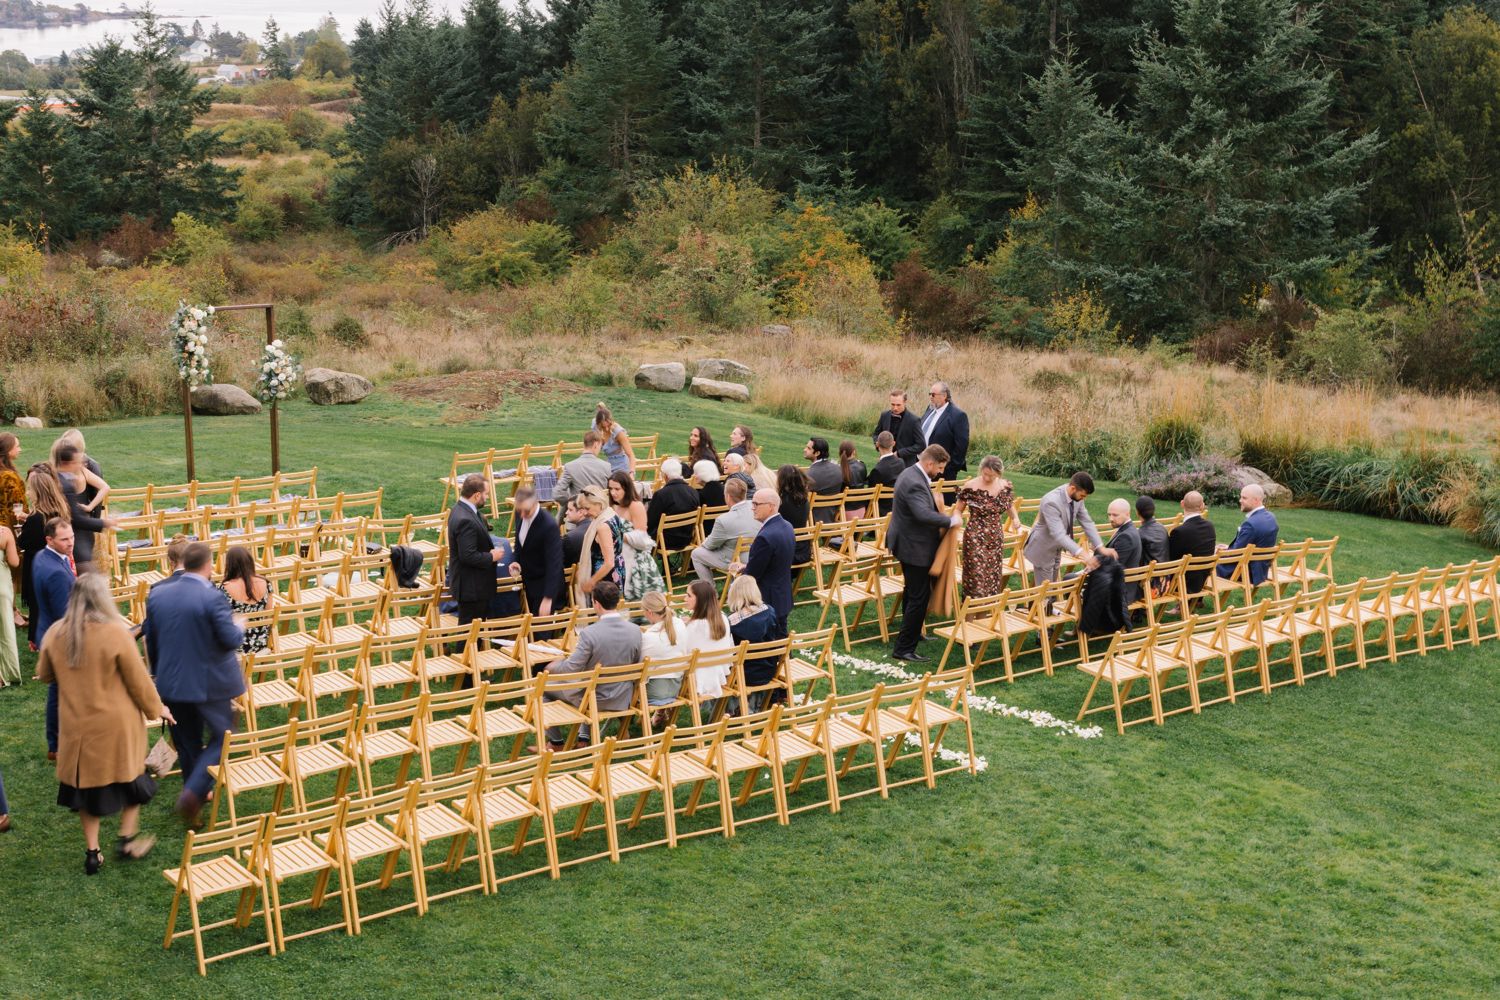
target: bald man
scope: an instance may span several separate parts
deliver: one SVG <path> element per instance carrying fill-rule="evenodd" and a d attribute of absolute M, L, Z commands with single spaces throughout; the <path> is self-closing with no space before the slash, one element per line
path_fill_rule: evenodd
<path fill-rule="evenodd" d="M 731 573 L 742 572 L 756 580 L 764 600 L 775 611 L 778 634 L 775 639 L 788 635 L 788 620 L 793 604 L 792 569 L 795 546 L 795 528 L 779 514 L 780 496 L 774 489 L 758 489 L 752 497 L 752 513 L 761 526 L 752 543 L 745 564 L 736 563 L 730 566 Z"/>
<path fill-rule="evenodd" d="M 1215 554 L 1216 548 L 1216 531 L 1206 516 L 1204 497 L 1197 491 L 1190 491 L 1182 497 L 1181 505 L 1183 520 L 1168 535 L 1168 559 L 1176 560 L 1189 556 L 1203 556 Z M 1192 572 L 1184 576 L 1185 593 L 1194 594 L 1200 593 L 1209 572 L 1205 570 Z"/>
<path fill-rule="evenodd" d="M 1107 513 L 1109 522 L 1115 530 L 1103 551 L 1111 552 L 1124 570 L 1132 569 L 1141 565 L 1141 541 L 1138 530 L 1132 520 L 1130 503 L 1121 497 L 1110 502 Z M 1127 608 L 1141 598 L 1141 588 L 1139 583 L 1125 583 L 1123 594 L 1124 603 Z"/>
<path fill-rule="evenodd" d="M 1219 550 L 1239 550 L 1251 545 L 1262 548 L 1274 547 L 1278 540 L 1279 526 L 1273 514 L 1264 507 L 1264 489 L 1257 484 L 1251 483 L 1243 486 L 1240 495 L 1240 509 L 1245 515 L 1245 519 L 1240 526 L 1233 541 L 1227 546 L 1219 545 Z M 1249 581 L 1257 586 L 1264 582 L 1270 572 L 1271 559 L 1252 560 L 1249 566 Z M 1226 578 L 1232 576 L 1233 566 L 1220 565 L 1217 571 L 1219 576 Z"/>

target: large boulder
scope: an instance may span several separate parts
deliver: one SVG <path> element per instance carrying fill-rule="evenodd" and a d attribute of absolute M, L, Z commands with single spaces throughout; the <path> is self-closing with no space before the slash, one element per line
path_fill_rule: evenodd
<path fill-rule="evenodd" d="M 227 383 L 201 385 L 194 388 L 191 394 L 192 408 L 195 413 L 211 415 L 239 415 L 256 414 L 261 411 L 261 403 L 252 395 L 241 387 Z"/>
<path fill-rule="evenodd" d="M 699 361 L 696 377 L 711 380 L 740 383 L 749 382 L 753 373 L 749 367 L 734 360 L 722 358 L 708 358 Z"/>
<path fill-rule="evenodd" d="M 1264 472 L 1252 466 L 1242 465 L 1230 469 L 1230 475 L 1238 481 L 1241 487 L 1253 483 L 1260 485 L 1265 493 L 1265 505 L 1270 506 L 1277 506 L 1290 503 L 1293 498 L 1290 489 L 1276 482 Z"/>
<path fill-rule="evenodd" d="M 737 402 L 750 402 L 750 391 L 747 385 L 737 383 L 696 377 L 692 380 L 690 391 L 693 395 L 709 399 L 716 399 Z"/>
<path fill-rule="evenodd" d="M 24 429 L 39 430 L 44 429 L 45 425 L 41 418 L 30 416 L 19 416 L 14 421 L 14 425 L 18 428 Z"/>
<path fill-rule="evenodd" d="M 361 401 L 373 391 L 373 384 L 360 375 L 323 368 L 312 368 L 305 372 L 304 383 L 308 398 L 313 403 L 319 405 L 351 404 Z"/>
<path fill-rule="evenodd" d="M 790 326 L 783 324 L 766 324 L 761 327 L 761 333 L 768 336 L 789 336 L 794 332 Z"/>
<path fill-rule="evenodd" d="M 686 383 L 686 368 L 681 362 L 641 364 L 634 377 L 634 383 L 637 388 L 663 392 L 681 392 Z"/>

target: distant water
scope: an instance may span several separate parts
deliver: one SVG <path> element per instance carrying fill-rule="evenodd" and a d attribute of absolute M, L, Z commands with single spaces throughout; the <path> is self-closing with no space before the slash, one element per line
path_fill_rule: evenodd
<path fill-rule="evenodd" d="M 315 27 L 326 13 L 336 18 L 345 41 L 352 39 L 355 26 L 360 19 L 378 20 L 381 0 L 313 0 L 305 6 L 287 2 L 285 9 L 279 9 L 276 0 L 212 0 L 165 0 L 154 6 L 163 19 L 179 22 L 185 30 L 190 30 L 193 20 L 199 20 L 206 35 L 216 21 L 225 32 L 242 32 L 259 42 L 267 17 L 274 16 L 283 32 L 295 34 Z M 0 51 L 19 50 L 34 60 L 97 45 L 110 36 L 128 41 L 133 29 L 131 21 L 121 19 L 33 29 L 0 28 Z M 461 0 L 438 0 L 431 5 L 437 14 L 449 9 L 456 17 L 462 8 Z M 89 5 L 99 10 L 117 9 L 117 5 L 95 1 Z M 131 0 L 129 7 L 143 6 L 140 0 Z M 66 6 L 68 0 L 49 0 Z"/>

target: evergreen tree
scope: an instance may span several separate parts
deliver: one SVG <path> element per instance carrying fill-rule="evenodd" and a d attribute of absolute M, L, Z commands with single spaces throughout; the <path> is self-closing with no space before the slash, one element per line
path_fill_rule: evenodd
<path fill-rule="evenodd" d="M 46 107 L 47 94 L 32 88 L 24 97 L 26 107 L 14 129 L 5 129 L 6 118 L 14 114 L 14 107 L 0 111 L 0 221 L 16 224 L 47 250 L 53 241 L 68 241 L 79 233 L 85 221 L 83 212 L 95 193 L 94 173 L 85 161 L 71 120 L 57 115 Z"/>
<path fill-rule="evenodd" d="M 461 46 L 455 80 L 450 97 L 456 119 L 466 128 L 484 122 L 497 95 L 513 101 L 520 88 L 517 35 L 508 15 L 497 0 L 466 0 L 460 30 Z"/>
<path fill-rule="evenodd" d="M 269 17 L 266 23 L 262 37 L 264 44 L 263 55 L 271 77 L 281 79 L 292 79 L 291 58 L 288 41 L 280 32 L 274 17 Z"/>

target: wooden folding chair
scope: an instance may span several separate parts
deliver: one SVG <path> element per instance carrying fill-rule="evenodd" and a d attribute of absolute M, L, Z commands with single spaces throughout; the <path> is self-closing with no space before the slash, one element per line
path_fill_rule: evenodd
<path fill-rule="evenodd" d="M 1050 652 L 1046 646 L 1047 632 L 1042 613 L 1046 596 L 1043 586 L 1002 592 L 986 597 L 966 598 L 954 623 L 935 627 L 932 634 L 948 640 L 938 669 L 946 669 L 954 645 L 962 647 L 965 668 L 975 675 L 975 685 L 1002 680 L 1012 682 L 1018 677 L 1041 671 L 1051 674 Z M 980 680 L 977 675 L 980 668 L 994 662 L 994 658 L 985 656 L 992 643 L 999 646 L 1003 675 Z M 1028 637 L 1036 639 L 1038 659 L 1037 665 L 1017 670 Z"/>
<path fill-rule="evenodd" d="M 292 782 L 282 762 L 290 731 L 290 724 L 241 733 L 225 733 L 219 763 L 208 765 L 208 774 L 216 781 L 209 826 L 216 826 L 221 802 L 227 801 L 231 826 L 238 825 L 237 797 L 256 790 L 274 789 L 273 801 L 270 812 L 279 812 Z"/>
<path fill-rule="evenodd" d="M 681 559 L 702 541 L 702 508 L 678 514 L 665 514 L 658 520 L 656 552 L 661 561 L 664 579 L 668 593 L 674 589 L 672 561 L 673 556 L 679 557 L 679 574 L 691 575 L 691 569 L 681 564 Z M 692 528 L 692 536 L 687 545 L 675 548 L 669 547 L 666 542 L 667 535 L 685 528 Z"/>
<path fill-rule="evenodd" d="M 269 898 L 277 950 L 284 952 L 289 941 L 341 929 L 351 937 L 355 930 L 347 884 L 333 833 L 342 829 L 349 804 L 347 798 L 340 798 L 332 804 L 315 810 L 269 816 L 264 825 L 264 836 L 259 855 L 264 862 L 263 879 Z M 330 881 L 338 880 L 339 919 L 287 933 L 284 914 L 300 909 L 321 911 L 327 899 Z M 308 897 L 287 901 L 282 898 L 282 884 L 293 879 L 311 877 L 312 885 Z"/>
<path fill-rule="evenodd" d="M 636 739 L 616 741 L 609 766 L 609 787 L 611 795 L 616 801 L 634 796 L 635 801 L 624 824 L 628 831 L 636 831 L 643 820 L 660 817 L 663 822 L 663 836 L 655 840 L 621 846 L 620 853 L 661 845 L 675 847 L 677 843 L 675 816 L 674 788 L 670 772 L 670 757 L 676 730 L 669 726 L 663 734 L 642 736 Z M 662 804 L 660 813 L 646 814 L 646 808 L 653 795 L 658 796 Z"/>
<path fill-rule="evenodd" d="M 475 770 L 408 784 L 409 795 L 400 811 L 383 817 L 383 821 L 397 837 L 410 845 L 414 862 L 412 869 L 418 883 L 423 913 L 429 909 L 432 902 L 477 890 L 488 896 L 491 891 L 489 859 L 483 848 L 480 799 L 483 793 L 484 769 Z M 456 875 L 470 858 L 466 850 L 471 841 L 480 847 L 473 856 L 476 872 L 472 881 L 457 880 L 455 884 L 434 892 L 430 884 L 434 872 Z M 437 841 L 448 841 L 448 851 L 442 860 L 429 863 L 426 857 L 426 846 Z"/>
<path fill-rule="evenodd" d="M 781 826 L 789 823 L 784 792 L 773 768 L 770 743 L 779 724 L 782 706 L 776 706 L 767 714 L 736 718 L 722 717 L 712 738 L 706 743 L 684 749 L 680 754 L 703 767 L 717 779 L 723 831 L 726 838 L 734 838 L 738 826 L 774 815 Z M 738 817 L 734 809 L 748 803 L 761 772 L 771 773 L 776 789 L 773 812 L 756 817 Z M 703 786 L 699 781 L 688 799 L 689 814 L 696 808 Z M 740 775 L 745 775 L 739 794 L 731 801 L 731 780 Z"/>
<path fill-rule="evenodd" d="M 805 700 L 813 700 L 818 684 L 827 681 L 829 698 L 837 695 L 837 678 L 832 656 L 832 645 L 836 630 L 830 627 L 806 632 L 791 631 L 788 640 L 788 653 L 785 666 L 790 701 L 796 701 L 799 694 L 798 687 L 806 684 L 800 695 Z"/>
<path fill-rule="evenodd" d="M 537 675 L 538 681 L 525 706 L 523 718 L 536 737 L 538 750 L 547 747 L 546 729 L 553 728 L 567 730 L 563 750 L 572 750 L 581 738 L 581 730 L 589 724 L 589 716 L 573 704 L 575 697 L 578 705 L 586 703 L 592 696 L 595 672 L 591 671 L 553 675 L 546 670 Z"/>
<path fill-rule="evenodd" d="M 595 746 L 580 747 L 552 754 L 550 767 L 545 778 L 545 792 L 538 800 L 552 814 L 556 840 L 561 840 L 562 834 L 556 827 L 556 815 L 575 808 L 577 815 L 568 838 L 576 843 L 587 830 L 589 817 L 596 806 L 602 808 L 605 817 L 603 825 L 607 846 L 604 851 L 559 862 L 559 867 L 568 867 L 607 857 L 615 863 L 620 859 L 614 799 L 610 784 L 610 770 L 615 742 L 612 737 Z M 523 783 L 515 790 L 524 797 L 532 799 L 530 783 Z"/>
<path fill-rule="evenodd" d="M 440 508 L 446 510 L 450 505 L 450 499 L 457 497 L 464 478 L 471 473 L 478 473 L 493 481 L 494 448 L 476 452 L 464 453 L 454 452 L 449 474 L 438 480 L 445 486 Z"/>
<path fill-rule="evenodd" d="M 423 693 L 411 698 L 380 704 L 368 701 L 361 707 L 352 742 L 352 755 L 357 763 L 361 795 L 368 796 L 390 788 L 402 788 L 407 782 L 412 761 L 420 761 L 423 750 L 419 722 L 428 716 L 427 694 Z M 389 785 L 376 786 L 373 773 L 374 766 L 393 760 L 397 761 L 395 780 Z"/>
<path fill-rule="evenodd" d="M 483 760 L 486 749 L 484 745 L 484 718 L 488 686 L 482 682 L 473 688 L 426 693 L 426 714 L 416 719 L 417 733 L 414 738 L 420 749 L 420 757 L 424 778 L 431 782 L 436 776 L 433 760 L 433 752 L 456 748 L 456 760 L 451 772 L 457 774 L 465 770 L 470 752 L 477 751 Z"/>
<path fill-rule="evenodd" d="M 263 950 L 274 956 L 277 950 L 270 904 L 263 872 L 264 829 L 269 817 L 258 818 L 210 832 L 187 830 L 179 867 L 162 870 L 163 877 L 175 887 L 163 941 L 164 949 L 169 949 L 176 938 L 192 936 L 199 976 L 207 975 L 207 965 L 227 958 Z M 259 916 L 264 920 L 264 939 L 253 944 L 214 955 L 206 954 L 203 933 L 228 926 L 245 930 L 257 915 L 255 906 L 258 896 L 260 901 Z M 240 898 L 234 916 L 205 923 L 200 908 L 204 900 L 236 892 Z M 179 932 L 175 930 L 182 899 L 187 898 L 192 928 Z"/>
<path fill-rule="evenodd" d="M 488 852 L 491 893 L 497 892 L 499 884 L 547 871 L 552 879 L 560 878 L 559 858 L 552 812 L 546 799 L 547 781 L 553 754 L 544 750 L 540 754 L 523 760 L 494 763 L 484 766 L 483 794 L 480 800 L 481 838 L 484 850 Z M 502 848 L 496 848 L 494 841 L 495 828 L 514 823 L 516 830 L 508 853 L 514 858 L 530 845 L 543 844 L 546 860 L 543 866 L 499 875 L 497 863 Z M 541 824 L 542 834 L 536 838 L 528 838 L 533 823 Z"/>
<path fill-rule="evenodd" d="M 307 719 L 294 718 L 289 722 L 284 751 L 280 755 L 281 765 L 291 784 L 295 809 L 302 811 L 315 804 L 338 799 L 346 794 L 349 780 L 357 766 L 352 743 L 357 738 L 355 713 L 350 709 L 337 714 Z M 310 800 L 307 791 L 308 779 L 329 774 L 334 775 L 334 789 L 331 796 Z"/>
<path fill-rule="evenodd" d="M 306 700 L 299 686 L 298 677 L 311 652 L 310 647 L 286 652 L 269 649 L 243 655 L 242 659 L 246 690 L 244 697 L 244 712 L 247 728 L 254 730 L 267 723 L 260 716 L 267 709 L 284 711 L 286 720 L 296 716 Z"/>
<path fill-rule="evenodd" d="M 1284 589 L 1295 585 L 1304 590 L 1333 583 L 1333 556 L 1340 537 L 1336 536 L 1330 539 L 1322 540 L 1309 538 L 1302 542 L 1283 546 L 1271 568 L 1272 585 L 1277 596 L 1281 596 Z"/>
<path fill-rule="evenodd" d="M 784 693 L 778 700 L 789 704 L 791 700 L 791 685 L 787 669 L 790 648 L 789 639 L 774 639 L 755 643 L 741 642 L 741 654 L 724 688 L 723 697 L 732 704 L 738 704 L 739 714 L 746 715 L 759 711 L 769 700 L 773 692 L 780 691 Z M 757 684 L 750 684 L 747 677 L 748 664 L 762 664 L 767 661 L 774 661 L 775 668 L 768 680 Z"/>
<path fill-rule="evenodd" d="M 768 744 L 772 765 L 773 791 L 779 789 L 786 816 L 825 807 L 832 813 L 840 812 L 840 798 L 831 721 L 835 702 L 830 698 L 800 706 L 783 707 L 779 715 L 775 716 L 777 725 Z M 793 805 L 790 799 L 800 791 L 813 760 L 822 760 L 826 797 Z M 789 783 L 785 776 L 785 768 L 793 764 L 797 767 Z"/>
<path fill-rule="evenodd" d="M 839 561 L 827 586 L 814 590 L 821 606 L 818 628 L 823 628 L 832 609 L 837 608 L 845 652 L 851 652 L 855 641 L 851 633 L 862 623 L 866 611 L 873 604 L 881 642 L 890 642 L 890 618 L 894 616 L 894 609 L 888 614 L 885 607 L 887 599 L 900 597 L 904 591 L 903 578 L 884 573 L 888 558 L 882 555 L 866 556 L 856 555 Z M 852 624 L 848 613 L 850 607 L 857 609 Z M 873 635 L 856 641 L 863 642 L 873 641 Z"/>
<path fill-rule="evenodd" d="M 439 625 L 427 627 L 419 638 L 416 648 L 416 671 L 421 678 L 424 690 L 431 690 L 435 683 L 446 681 L 456 685 L 459 677 L 477 678 L 477 672 L 473 662 L 473 651 L 481 622 L 477 620 L 465 625 Z"/>
<path fill-rule="evenodd" d="M 832 696 L 828 699 L 832 706 L 827 724 L 829 745 L 835 756 L 843 755 L 836 774 L 841 802 L 878 792 L 881 798 L 889 798 L 889 792 L 885 767 L 885 751 L 879 729 L 879 709 L 886 687 L 882 681 L 871 690 Z M 876 783 L 874 787 L 851 792 L 843 789 L 843 782 L 852 771 L 862 770 L 868 767 L 876 772 Z M 871 763 L 855 764 L 861 748 L 871 748 Z"/>
<path fill-rule="evenodd" d="M 331 835 L 335 853 L 343 865 L 343 884 L 348 890 L 351 918 L 356 933 L 360 933 L 364 923 L 410 910 L 426 913 L 426 905 L 419 873 L 421 866 L 408 822 L 401 836 L 384 818 L 415 813 L 421 786 L 419 778 L 397 789 L 349 801 L 342 827 L 333 831 Z M 361 894 L 373 888 L 383 893 L 378 902 L 391 902 L 386 895 L 399 876 L 410 880 L 411 899 L 369 912 L 362 910 Z M 380 875 L 361 882 L 357 870 L 363 862 L 380 861 Z M 402 854 L 407 859 L 407 872 L 399 872 Z M 314 842 L 322 842 L 315 834 Z"/>
<path fill-rule="evenodd" d="M 1257 546 L 1248 546 L 1242 549 L 1221 551 L 1216 556 L 1214 569 L 1205 580 L 1200 594 L 1211 601 L 1216 612 L 1221 610 L 1235 597 L 1240 597 L 1242 605 L 1252 603 L 1254 588 L 1250 581 L 1248 569 L 1253 557 L 1259 558 Z M 1229 571 L 1227 576 L 1219 572 L 1226 567 Z"/>

